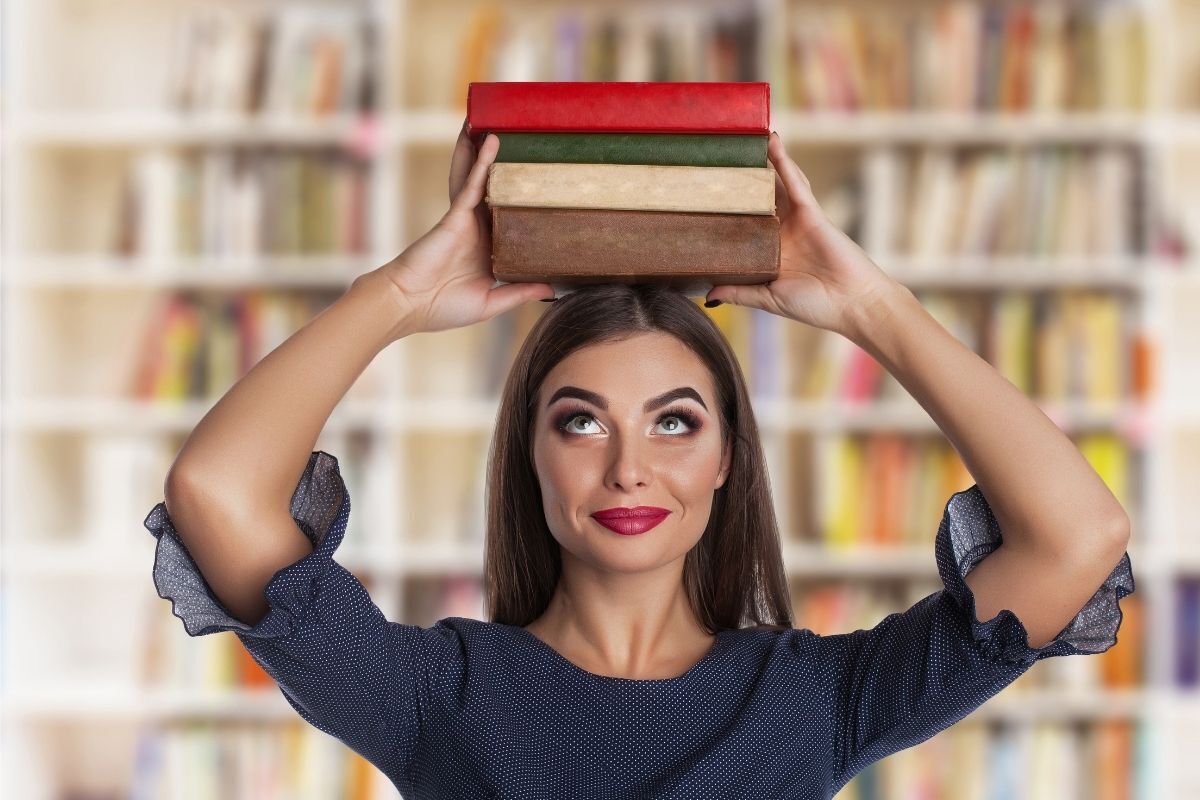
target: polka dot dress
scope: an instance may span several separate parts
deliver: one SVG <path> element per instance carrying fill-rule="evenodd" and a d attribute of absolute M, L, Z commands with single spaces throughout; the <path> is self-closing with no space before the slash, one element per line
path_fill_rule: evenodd
<path fill-rule="evenodd" d="M 1117 601 L 1135 590 L 1128 553 L 1060 636 L 1041 648 L 1030 648 L 1024 626 L 1009 609 L 981 623 L 963 576 L 1002 541 L 998 524 L 977 485 L 951 496 L 936 536 L 935 557 L 944 588 L 865 630 L 822 636 L 807 630 L 722 630 L 707 655 L 683 676 L 638 681 L 586 672 L 522 627 L 449 616 L 427 628 L 387 621 L 357 578 L 331 558 L 346 530 L 351 502 L 334 456 L 314 451 L 291 500 L 291 513 L 316 549 L 275 574 L 264 590 L 271 610 L 253 627 L 232 617 L 212 592 L 180 540 L 162 502 L 143 523 L 157 539 L 152 580 L 191 637 L 232 630 L 305 721 L 345 743 L 384 772 L 404 798 L 769 798 L 830 798 L 860 771 L 877 760 L 926 740 L 969 714 L 1044 657 L 1099 653 L 1114 645 L 1122 614 Z"/>

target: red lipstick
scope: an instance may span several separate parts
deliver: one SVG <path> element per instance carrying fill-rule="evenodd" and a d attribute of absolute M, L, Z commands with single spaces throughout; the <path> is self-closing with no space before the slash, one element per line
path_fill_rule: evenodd
<path fill-rule="evenodd" d="M 663 521 L 671 512 L 666 509 L 648 506 L 640 506 L 632 508 L 625 508 L 617 507 L 595 512 L 592 516 L 600 524 L 621 535 L 634 535 L 642 533 L 653 528 Z"/>

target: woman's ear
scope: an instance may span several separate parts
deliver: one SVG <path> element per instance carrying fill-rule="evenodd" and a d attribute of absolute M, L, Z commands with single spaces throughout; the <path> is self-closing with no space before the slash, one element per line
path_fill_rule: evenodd
<path fill-rule="evenodd" d="M 721 488 L 727 480 L 730 469 L 732 456 L 732 444 L 727 442 L 724 449 L 721 467 L 718 476 L 718 482 L 716 488 Z"/>

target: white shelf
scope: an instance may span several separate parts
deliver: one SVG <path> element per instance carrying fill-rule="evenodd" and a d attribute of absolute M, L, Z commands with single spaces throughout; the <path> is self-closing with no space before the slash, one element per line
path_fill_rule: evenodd
<path fill-rule="evenodd" d="M 309 145 L 340 144 L 357 141 L 364 133 L 364 126 L 380 125 L 379 119 L 340 115 L 326 118 L 189 115 L 164 112 L 79 114 L 73 113 L 44 113 L 25 115 L 12 126 L 13 136 L 21 143 L 49 146 L 136 145 L 222 145 L 254 143 Z"/>
<path fill-rule="evenodd" d="M 286 256 L 272 255 L 215 258 L 207 257 L 133 257 L 78 255 L 56 256 L 36 255 L 15 255 L 3 278 L 10 287 L 27 288 L 72 288 L 105 289 L 199 287 L 229 289 L 257 287 L 329 289 L 347 289 L 357 275 L 386 263 L 390 256 L 331 253 L 327 255 Z"/>
<path fill-rule="evenodd" d="M 989 700 L 972 714 L 978 713 L 981 719 L 1015 722 L 1056 721 L 1067 723 L 1074 721 L 1094 721 L 1114 719 L 1139 719 L 1151 716 L 1156 706 L 1155 692 L 1142 689 L 1078 689 L 1065 691 L 1058 689 L 1038 689 L 1007 693 L 1000 693 Z"/>
<path fill-rule="evenodd" d="M 206 688 L 151 689 L 123 686 L 56 686 L 6 691 L 4 698 L 4 711 L 25 718 L 83 720 L 140 720 L 149 721 L 196 717 L 226 721 L 259 721 L 263 720 L 290 721 L 298 717 L 276 686 L 257 691 Z"/>
<path fill-rule="evenodd" d="M 1160 261 L 1137 256 L 998 256 L 940 255 L 927 258 L 879 253 L 872 253 L 871 258 L 893 278 L 911 288 L 935 287 L 972 289 L 1013 288 L 1051 288 L 1079 286 L 1131 289 L 1139 287 L 1145 279 L 1147 270 L 1164 269 Z"/>
<path fill-rule="evenodd" d="M 217 400 L 207 401 L 186 400 L 175 403 L 167 401 L 140 402 L 131 400 L 98 398 L 43 398 L 13 401 L 6 409 L 5 427 L 25 431 L 88 431 L 93 432 L 117 430 L 127 431 L 184 433 L 193 429 Z M 331 432 L 364 427 L 394 427 L 393 414 L 386 403 L 344 401 L 334 409 L 326 429 Z"/>

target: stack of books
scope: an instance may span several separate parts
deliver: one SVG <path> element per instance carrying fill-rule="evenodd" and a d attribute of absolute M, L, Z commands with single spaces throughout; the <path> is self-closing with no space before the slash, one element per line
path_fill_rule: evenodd
<path fill-rule="evenodd" d="M 657 282 L 700 296 L 718 284 L 766 284 L 779 274 L 779 224 L 775 204 L 775 169 L 768 159 L 770 88 L 766 82 L 471 82 L 468 90 L 467 133 L 478 147 L 489 132 L 498 136 L 500 147 L 489 169 L 486 197 L 492 220 L 492 269 L 500 282 L 549 282 L 559 294 L 583 284 Z"/>

